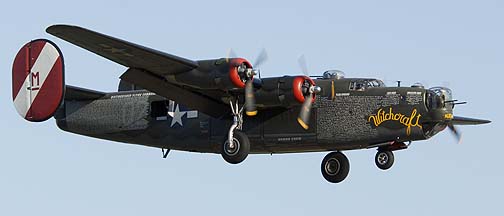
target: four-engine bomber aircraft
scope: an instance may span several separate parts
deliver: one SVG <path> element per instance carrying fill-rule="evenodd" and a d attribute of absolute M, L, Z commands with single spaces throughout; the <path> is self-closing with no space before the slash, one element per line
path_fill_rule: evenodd
<path fill-rule="evenodd" d="M 343 181 L 349 173 L 349 161 L 342 151 L 347 150 L 377 148 L 375 162 L 379 169 L 389 169 L 394 161 L 393 151 L 408 148 L 407 142 L 428 139 L 448 127 L 456 136 L 461 136 L 454 126 L 484 124 L 491 121 L 453 116 L 454 105 L 465 103 L 453 99 L 450 89 L 442 87 L 426 89 L 420 85 L 408 87 L 387 87 L 378 79 L 345 78 L 339 71 L 327 71 L 320 77 L 312 79 L 308 76 L 287 76 L 264 78 L 257 78 L 258 71 L 244 58 L 225 58 L 195 61 L 168 54 L 76 26 L 54 25 L 46 29 L 48 33 L 129 68 L 120 77 L 119 92 L 107 93 L 66 85 L 64 81 L 64 61 L 60 49 L 51 41 L 44 39 L 33 40 L 22 47 L 15 58 L 12 73 L 12 94 L 15 107 L 19 114 L 28 121 L 39 122 L 55 117 L 58 128 L 69 132 L 102 139 L 161 148 L 165 158 L 170 149 L 185 151 L 220 154 L 228 163 L 239 164 L 250 154 L 313 152 L 332 151 L 322 160 L 321 173 L 328 182 L 337 183 Z"/>

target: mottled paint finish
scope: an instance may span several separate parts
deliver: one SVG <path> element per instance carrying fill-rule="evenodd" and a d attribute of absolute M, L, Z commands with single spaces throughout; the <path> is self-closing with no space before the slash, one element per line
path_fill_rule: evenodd
<path fill-rule="evenodd" d="M 324 90 L 317 98 L 312 110 L 310 130 L 304 130 L 297 124 L 296 119 L 299 112 L 299 106 L 290 109 L 280 108 L 261 110 L 256 117 L 245 117 L 244 131 L 248 134 L 252 143 L 251 153 L 279 153 L 358 149 L 381 143 L 425 139 L 424 131 L 418 127 L 412 127 L 409 135 L 405 125 L 398 121 L 390 120 L 376 126 L 368 118 L 382 109 L 388 111 L 393 106 L 393 113 L 400 113 L 405 116 L 411 115 L 413 108 L 424 118 L 428 118 L 427 112 L 424 102 L 425 90 L 421 88 L 370 88 L 365 91 L 350 91 L 348 86 L 352 79 L 335 80 L 334 98 L 331 91 L 331 80 L 316 79 L 317 85 L 321 86 Z M 133 144 L 187 151 L 219 153 L 219 146 L 225 138 L 228 129 L 231 124 L 231 118 L 214 119 L 200 112 L 196 118 L 187 118 L 187 112 L 181 117 L 183 125 L 172 123 L 172 117 L 168 115 L 164 118 L 155 118 L 151 116 L 151 102 L 167 100 L 145 90 L 135 91 L 112 93 L 100 99 L 91 101 L 66 101 L 60 111 L 63 115 L 56 115 L 58 126 L 62 129 L 70 132 L 98 138 Z"/>

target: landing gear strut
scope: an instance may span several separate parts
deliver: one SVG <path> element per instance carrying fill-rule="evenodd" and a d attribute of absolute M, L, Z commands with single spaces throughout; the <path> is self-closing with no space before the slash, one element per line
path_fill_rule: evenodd
<path fill-rule="evenodd" d="M 332 152 L 327 155 L 324 158 L 321 164 L 321 171 L 324 178 L 328 181 L 332 183 L 338 183 L 344 180 L 348 175 L 350 167 L 348 158 L 343 153 L 339 152 Z"/>
<path fill-rule="evenodd" d="M 233 123 L 230 128 L 228 134 L 227 139 L 223 143 L 221 150 L 221 154 L 224 159 L 229 163 L 233 164 L 237 164 L 245 160 L 248 155 L 250 151 L 250 142 L 246 134 L 240 131 L 235 131 L 236 129 L 241 131 L 243 122 L 243 107 L 239 110 L 238 102 L 234 103 L 231 100 L 230 104 L 233 116 Z"/>

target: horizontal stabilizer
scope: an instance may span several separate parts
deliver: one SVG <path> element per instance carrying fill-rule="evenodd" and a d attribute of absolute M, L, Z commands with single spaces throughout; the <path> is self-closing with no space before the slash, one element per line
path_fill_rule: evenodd
<path fill-rule="evenodd" d="M 73 86 L 67 85 L 66 88 L 65 96 L 65 100 L 73 100 L 77 101 L 90 100 L 94 100 L 99 99 L 106 95 L 106 93 L 101 92 Z"/>
<path fill-rule="evenodd" d="M 487 120 L 478 119 L 468 118 L 464 117 L 454 116 L 455 117 L 451 120 L 453 125 L 475 125 L 491 123 L 491 121 Z"/>

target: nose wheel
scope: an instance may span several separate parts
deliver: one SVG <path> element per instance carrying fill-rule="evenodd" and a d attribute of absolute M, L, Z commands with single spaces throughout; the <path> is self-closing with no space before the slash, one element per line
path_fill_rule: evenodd
<path fill-rule="evenodd" d="M 384 150 L 378 150 L 378 151 L 375 156 L 375 163 L 378 168 L 384 170 L 391 168 L 394 162 L 394 153 L 393 155 L 392 151 Z"/>
<path fill-rule="evenodd" d="M 325 156 L 321 164 L 321 171 L 324 178 L 329 182 L 334 183 L 338 183 L 343 181 L 348 175 L 350 167 L 348 158 L 342 153 L 340 152 L 331 152 Z"/>

